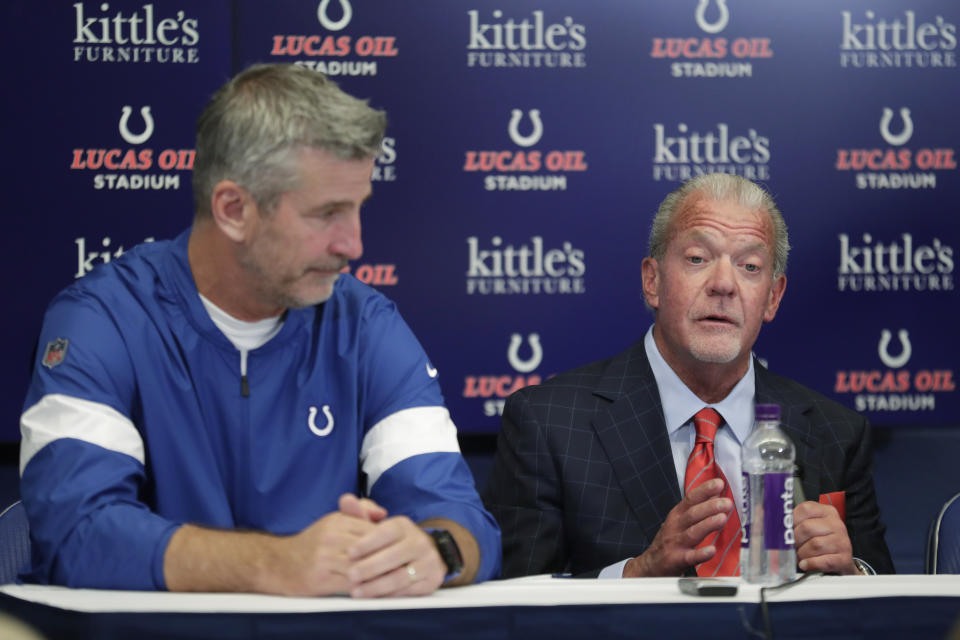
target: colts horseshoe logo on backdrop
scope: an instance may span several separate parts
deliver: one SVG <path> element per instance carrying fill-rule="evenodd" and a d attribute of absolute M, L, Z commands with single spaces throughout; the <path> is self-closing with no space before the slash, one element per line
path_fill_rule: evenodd
<path fill-rule="evenodd" d="M 331 31 L 339 31 L 348 25 L 352 17 L 352 8 L 348 0 L 339 0 L 343 14 L 340 20 L 334 21 L 330 20 L 327 15 L 327 11 L 330 0 L 322 0 L 318 6 L 317 15 L 319 21 L 324 28 Z"/>
<path fill-rule="evenodd" d="M 145 124 L 145 128 L 143 132 L 139 134 L 133 134 L 129 128 L 129 120 L 132 113 L 132 107 L 127 105 L 122 107 L 122 114 L 119 123 L 119 131 L 123 139 L 130 144 L 138 145 L 147 141 L 151 136 L 154 130 L 154 121 L 151 114 L 150 106 L 145 106 L 141 108 L 140 112 Z"/>
<path fill-rule="evenodd" d="M 891 133 L 890 128 L 890 124 L 894 114 L 892 108 L 884 107 L 880 125 L 880 133 L 886 142 L 894 146 L 900 146 L 906 143 L 912 135 L 913 131 L 913 125 L 909 109 L 905 107 L 900 109 L 900 115 L 904 125 L 901 133 L 896 135 Z"/>
<path fill-rule="evenodd" d="M 529 112 L 529 117 L 533 125 L 532 131 L 529 135 L 524 136 L 519 133 L 519 123 L 523 116 L 522 110 L 518 109 L 513 109 L 511 113 L 511 118 L 509 123 L 508 132 L 513 142 L 519 146 L 526 147 L 532 146 L 538 142 L 542 136 L 543 132 L 543 126 L 540 117 L 540 113 L 538 109 L 531 109 Z"/>
<path fill-rule="evenodd" d="M 543 351 L 539 341 L 539 336 L 535 332 L 528 335 L 528 341 L 532 352 L 530 358 L 526 360 L 521 360 L 518 355 L 519 349 L 523 339 L 520 334 L 512 334 L 510 344 L 508 348 L 507 355 L 508 361 L 515 370 L 521 373 L 527 373 L 533 371 L 540 365 L 543 355 Z"/>
<path fill-rule="evenodd" d="M 699 27 L 705 32 L 713 34 L 721 32 L 726 27 L 729 20 L 729 11 L 726 5 L 726 0 L 717 0 L 717 4 L 720 15 L 718 20 L 712 24 L 708 23 L 705 18 L 706 10 L 711 0 L 700 0 L 695 13 L 695 19 Z"/>
<path fill-rule="evenodd" d="M 901 344 L 901 352 L 899 356 L 891 356 L 888 349 L 892 336 L 891 332 L 887 329 L 883 329 L 878 347 L 878 353 L 881 360 L 887 367 L 894 368 L 900 368 L 908 362 L 912 354 L 911 344 L 909 340 L 908 332 L 905 328 L 898 331 L 898 337 Z"/>
<path fill-rule="evenodd" d="M 316 406 L 309 407 L 308 424 L 310 431 L 319 437 L 324 437 L 330 434 L 334 426 L 334 420 L 329 405 L 325 405 L 321 408 L 323 413 L 326 418 L 326 425 L 322 429 L 317 427 L 315 421 L 318 411 Z"/>

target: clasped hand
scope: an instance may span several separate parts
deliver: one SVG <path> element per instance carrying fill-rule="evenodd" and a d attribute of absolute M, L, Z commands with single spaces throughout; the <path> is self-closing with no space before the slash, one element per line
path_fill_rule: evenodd
<path fill-rule="evenodd" d="M 388 517 L 387 511 L 371 500 L 345 494 L 339 498 L 338 511 L 327 514 L 299 533 L 282 539 L 277 573 L 283 587 L 278 590 L 294 595 L 328 595 L 336 593 L 348 593 L 353 597 L 399 597 L 425 595 L 433 592 L 441 585 L 446 574 L 446 568 L 430 536 L 405 516 Z"/>

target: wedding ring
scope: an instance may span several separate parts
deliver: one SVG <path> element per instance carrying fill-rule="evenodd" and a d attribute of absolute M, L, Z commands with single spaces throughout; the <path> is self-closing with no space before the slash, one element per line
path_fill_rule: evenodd
<path fill-rule="evenodd" d="M 417 572 L 412 564 L 408 564 L 406 568 L 407 573 L 411 581 L 416 581 Z"/>

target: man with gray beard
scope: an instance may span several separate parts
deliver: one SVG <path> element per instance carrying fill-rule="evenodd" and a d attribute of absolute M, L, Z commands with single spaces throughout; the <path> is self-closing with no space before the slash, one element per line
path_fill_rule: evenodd
<path fill-rule="evenodd" d="M 430 594 L 442 585 L 467 584 L 497 576 L 500 559 L 499 530 L 477 495 L 437 382 L 437 372 L 390 300 L 341 270 L 361 254 L 360 209 L 371 194 L 371 175 L 385 129 L 385 115 L 342 91 L 319 73 L 294 65 L 258 65 L 245 70 L 218 90 L 198 120 L 193 226 L 173 240 L 144 244 L 73 284 L 54 299 L 45 316 L 37 362 L 21 420 L 21 491 L 31 527 L 34 560 L 26 581 L 106 589 L 257 592 L 292 595 L 411 596 Z"/>

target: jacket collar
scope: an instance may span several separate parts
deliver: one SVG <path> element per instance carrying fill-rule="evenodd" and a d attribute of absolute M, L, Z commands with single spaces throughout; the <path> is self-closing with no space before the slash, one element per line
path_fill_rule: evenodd
<path fill-rule="evenodd" d="M 188 250 L 190 229 L 187 229 L 171 241 L 171 248 L 165 255 L 160 271 L 163 282 L 163 295 L 168 296 L 182 311 L 186 319 L 197 332 L 213 343 L 232 352 L 237 351 L 233 345 L 215 325 L 202 302 L 189 265 Z M 322 313 L 322 306 L 302 309 L 288 309 L 285 315 L 284 325 L 280 332 L 259 349 L 270 349 L 289 340 L 302 326 L 312 324 L 315 315 L 319 317 Z"/>

